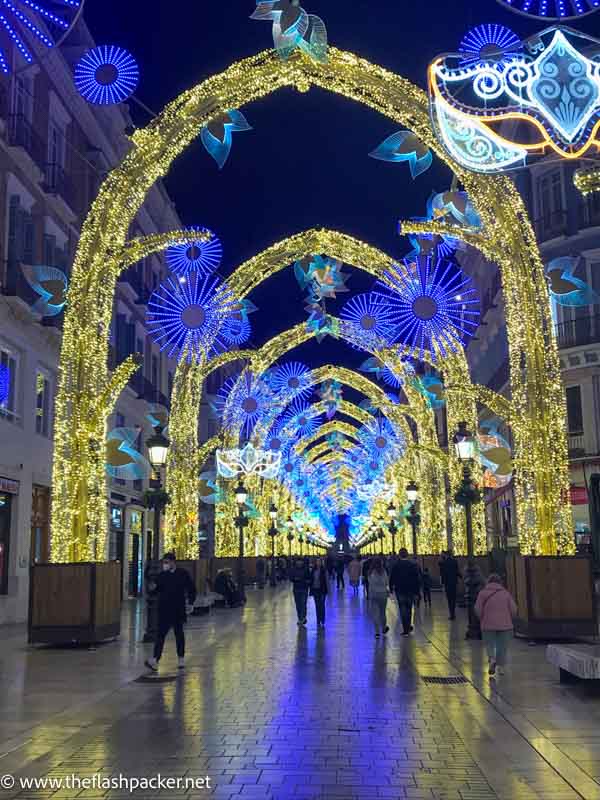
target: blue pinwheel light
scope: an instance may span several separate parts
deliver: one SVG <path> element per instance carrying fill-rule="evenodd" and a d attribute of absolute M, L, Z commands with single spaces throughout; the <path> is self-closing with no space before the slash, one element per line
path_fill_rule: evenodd
<path fill-rule="evenodd" d="M 504 7 L 527 16 L 542 20 L 564 20 L 578 18 L 597 11 L 600 6 L 599 0 L 497 0 Z"/>
<path fill-rule="evenodd" d="M 353 296 L 342 308 L 340 313 L 341 319 L 353 325 L 356 333 L 360 339 L 363 334 L 366 338 L 379 337 L 385 340 L 390 340 L 393 334 L 394 326 L 394 311 L 382 297 L 371 292 Z"/>
<path fill-rule="evenodd" d="M 139 79 L 139 69 L 136 61 L 128 51 L 113 45 L 100 45 L 86 52 L 75 67 L 74 80 L 77 89 L 84 99 L 93 104 L 100 105 L 111 105 L 121 103 L 130 97 L 136 89 Z"/>
<path fill-rule="evenodd" d="M 204 227 L 193 226 L 186 229 L 190 231 L 195 231 L 211 234 L 211 239 L 204 241 L 198 241 L 186 242 L 170 246 L 166 251 L 166 259 L 169 269 L 180 276 L 187 276 L 190 272 L 197 271 L 205 275 L 212 273 L 218 268 L 221 262 L 223 251 L 221 242 L 217 236 Z"/>
<path fill-rule="evenodd" d="M 0 14 L 0 70 L 7 75 L 11 69 L 7 53 L 13 45 L 26 64 L 34 63 L 35 51 L 31 43 L 42 45 L 49 49 L 55 47 L 61 43 L 72 28 L 82 10 L 84 0 L 44 0 L 37 2 L 30 0 L 2 0 L 2 8 Z"/>
<path fill-rule="evenodd" d="M 422 359 L 427 351 L 434 361 L 439 355 L 443 356 L 462 347 L 475 330 L 479 320 L 479 299 L 470 277 L 463 273 L 454 262 L 433 256 L 424 257 L 418 256 L 415 262 L 404 260 L 385 273 L 386 282 L 379 281 L 377 293 L 387 300 L 395 311 L 396 331 L 396 341 L 408 347 L 410 356 Z"/>
<path fill-rule="evenodd" d="M 208 276 L 203 279 L 196 272 L 183 284 L 170 277 L 153 293 L 148 304 L 147 319 L 149 333 L 162 350 L 166 350 L 168 357 L 183 356 L 189 361 L 203 359 L 226 345 L 221 336 L 222 328 L 232 314 L 235 298 L 229 289 L 215 278 Z"/>
<path fill-rule="evenodd" d="M 240 111 L 233 109 L 219 116 L 201 129 L 200 136 L 202 143 L 206 150 L 216 162 L 219 169 L 223 167 L 229 156 L 232 145 L 232 133 L 251 130 L 251 127 L 244 116 Z"/>
<path fill-rule="evenodd" d="M 0 364 L 0 407 L 6 404 L 8 400 L 10 392 L 11 378 L 10 370 L 8 366 Z"/>
<path fill-rule="evenodd" d="M 392 162 L 399 162 L 408 161 L 411 174 L 413 179 L 427 170 L 432 165 L 432 151 L 410 130 L 401 130 L 385 139 L 378 147 L 369 154 L 371 158 Z"/>
<path fill-rule="evenodd" d="M 271 377 L 271 385 L 276 392 L 292 393 L 298 398 L 308 398 L 312 392 L 312 388 L 308 383 L 308 378 L 310 371 L 306 365 L 300 362 L 295 361 L 279 365 L 275 368 Z"/>
<path fill-rule="evenodd" d="M 522 45 L 520 39 L 507 27 L 497 24 L 482 24 L 470 30 L 463 38 L 459 46 L 459 52 L 464 54 L 463 63 L 470 63 L 478 61 L 496 61 L 507 53 L 519 50 Z"/>

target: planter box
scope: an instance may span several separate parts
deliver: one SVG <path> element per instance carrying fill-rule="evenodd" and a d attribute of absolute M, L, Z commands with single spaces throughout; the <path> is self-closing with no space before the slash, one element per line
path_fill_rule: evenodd
<path fill-rule="evenodd" d="M 595 611 L 591 560 L 584 556 L 523 556 L 511 553 L 506 558 L 507 586 L 518 604 L 518 616 L 514 623 L 516 633 L 529 638 L 554 639 L 596 635 L 598 630 Z"/>
<path fill-rule="evenodd" d="M 73 642 L 96 643 L 119 635 L 121 607 L 120 592 L 121 566 L 118 562 L 94 563 L 37 564 L 30 568 L 28 638 L 29 644 L 61 644 Z"/>

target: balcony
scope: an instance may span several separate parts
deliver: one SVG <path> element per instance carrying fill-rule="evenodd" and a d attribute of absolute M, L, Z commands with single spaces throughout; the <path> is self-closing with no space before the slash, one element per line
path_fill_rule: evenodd
<path fill-rule="evenodd" d="M 1 284 L 1 293 L 6 296 L 11 297 L 18 297 L 30 307 L 38 297 L 32 289 L 29 283 L 25 278 L 22 271 L 20 262 L 10 259 L 4 262 L 4 278 Z"/>
<path fill-rule="evenodd" d="M 24 114 L 10 114 L 8 120 L 8 125 L 7 138 L 9 146 L 20 147 L 25 150 L 33 161 L 43 173 L 45 171 L 46 151 L 45 143 L 33 128 L 31 123 Z"/>
<path fill-rule="evenodd" d="M 560 323 L 555 326 L 555 332 L 559 349 L 564 349 L 588 345 L 600 342 L 600 315 L 589 315 L 572 320 Z"/>
<path fill-rule="evenodd" d="M 75 211 L 76 203 L 76 198 L 75 187 L 66 174 L 64 169 L 60 164 L 54 163 L 46 163 L 44 166 L 44 176 L 43 188 L 46 193 L 57 196 L 60 196 L 71 209 Z"/>
<path fill-rule="evenodd" d="M 586 453 L 584 437 L 584 432 L 578 432 L 574 433 L 568 432 L 568 452 L 569 458 L 579 458 L 585 456 Z"/>
<path fill-rule="evenodd" d="M 567 235 L 568 224 L 566 211 L 555 211 L 535 221 L 534 226 L 537 239 L 541 242 L 561 236 Z"/>

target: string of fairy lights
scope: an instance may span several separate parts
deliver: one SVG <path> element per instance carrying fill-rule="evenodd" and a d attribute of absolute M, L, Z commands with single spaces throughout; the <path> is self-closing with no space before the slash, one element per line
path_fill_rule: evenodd
<path fill-rule="evenodd" d="M 477 248 L 499 265 L 506 307 L 511 373 L 511 420 L 514 445 L 514 478 L 522 552 L 570 553 L 574 546 L 569 505 L 564 401 L 556 343 L 552 335 L 549 299 L 542 261 L 521 198 L 508 178 L 469 172 L 451 159 L 431 128 L 427 95 L 407 80 L 351 54 L 329 47 L 326 62 L 297 51 L 283 62 L 275 52 L 264 52 L 232 65 L 228 70 L 183 93 L 144 129 L 134 132 L 131 151 L 103 184 L 83 228 L 73 268 L 65 320 L 56 413 L 53 483 L 52 554 L 53 561 L 102 560 L 107 532 L 105 462 L 106 421 L 118 393 L 136 368 L 134 359 L 123 363 L 114 376 L 107 371 L 108 337 L 115 287 L 128 248 L 127 231 L 150 186 L 167 172 L 174 158 L 197 137 L 198 130 L 232 109 L 237 109 L 289 85 L 306 92 L 313 85 L 355 100 L 413 131 L 418 140 L 451 167 L 475 209 L 481 228 L 428 220 L 421 223 L 420 235 L 457 237 Z M 320 382 L 351 382 L 401 431 L 406 443 L 405 451 L 385 468 L 397 505 L 406 504 L 405 490 L 393 473 L 419 475 L 424 513 L 422 552 L 442 546 L 446 526 L 442 487 L 444 471 L 454 469 L 437 443 L 430 407 L 412 397 L 405 408 L 395 406 L 384 391 L 366 377 L 335 367 L 319 373 Z M 198 447 L 197 425 L 200 397 L 207 369 L 206 350 L 186 338 L 176 346 L 181 354 L 173 389 L 167 488 L 172 498 L 166 521 L 167 534 L 183 551 L 190 548 L 197 529 L 198 459 L 208 451 Z M 226 320 L 233 320 L 226 346 L 236 338 L 243 344 L 248 334 L 248 319 L 235 305 L 275 272 L 304 257 L 319 253 L 365 270 L 382 282 L 382 296 L 407 286 L 407 274 L 400 275 L 392 259 L 371 246 L 338 232 L 313 230 L 287 238 L 240 266 L 222 288 L 213 285 L 210 294 L 220 290 L 230 304 L 226 318 L 217 321 L 218 337 Z M 434 360 L 436 369 L 446 376 L 448 415 L 476 425 L 476 393 L 454 346 L 444 349 L 444 331 L 431 322 L 426 347 L 416 342 L 397 348 L 397 354 Z M 242 374 L 241 381 L 257 380 L 291 346 L 308 335 L 304 325 L 301 330 L 279 336 Z M 457 314 L 448 300 L 424 291 L 411 301 L 420 305 L 420 319 Z M 218 549 L 223 555 L 235 552 L 232 518 L 226 507 L 216 518 Z M 346 464 L 321 498 L 331 508 L 344 493 L 353 473 Z M 245 535 L 256 540 L 265 501 L 258 477 L 250 477 L 247 488 L 260 501 Z M 404 265 L 428 288 L 435 264 L 423 254 Z M 282 484 L 276 488 L 281 513 L 296 513 L 296 495 Z M 205 306 L 196 292 L 187 323 L 197 329 L 205 323 L 198 311 Z M 356 306 L 336 329 L 355 324 L 376 309 Z M 380 498 L 372 505 L 371 519 L 385 519 Z M 190 241 L 190 232 L 171 233 L 171 241 Z M 219 442 L 227 447 L 229 436 L 238 423 L 224 430 Z M 344 459 L 321 463 L 322 476 Z M 194 278 L 190 291 L 204 285 L 207 276 Z M 410 413 L 417 428 L 416 440 L 404 414 Z M 396 375 L 403 369 L 377 354 Z M 210 234 L 197 232 L 197 239 L 211 240 Z M 178 301 L 181 290 L 172 284 L 172 293 Z M 363 331 L 357 339 L 364 344 L 369 338 Z M 212 355 L 224 362 L 217 347 Z"/>

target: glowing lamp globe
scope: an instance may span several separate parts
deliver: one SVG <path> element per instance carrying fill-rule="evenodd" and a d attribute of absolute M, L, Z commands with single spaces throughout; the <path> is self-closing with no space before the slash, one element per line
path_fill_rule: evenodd
<path fill-rule="evenodd" d="M 154 469 L 160 469 L 166 465 L 168 450 L 170 443 L 169 439 L 164 435 L 162 427 L 157 427 L 153 435 L 149 437 L 146 443 L 148 451 L 148 457 L 150 462 Z"/>
<path fill-rule="evenodd" d="M 406 493 L 408 501 L 412 504 L 414 504 L 418 497 L 418 488 L 417 484 L 412 480 L 406 487 Z"/>
<path fill-rule="evenodd" d="M 474 450 L 475 444 L 473 435 L 467 428 L 466 422 L 460 422 L 459 425 L 458 430 L 453 438 L 453 442 L 457 458 L 462 462 L 467 462 L 473 459 L 474 455 Z"/>
<path fill-rule="evenodd" d="M 243 483 L 239 482 L 235 489 L 235 500 L 239 507 L 242 507 L 246 502 L 248 495 L 247 491 Z"/>

